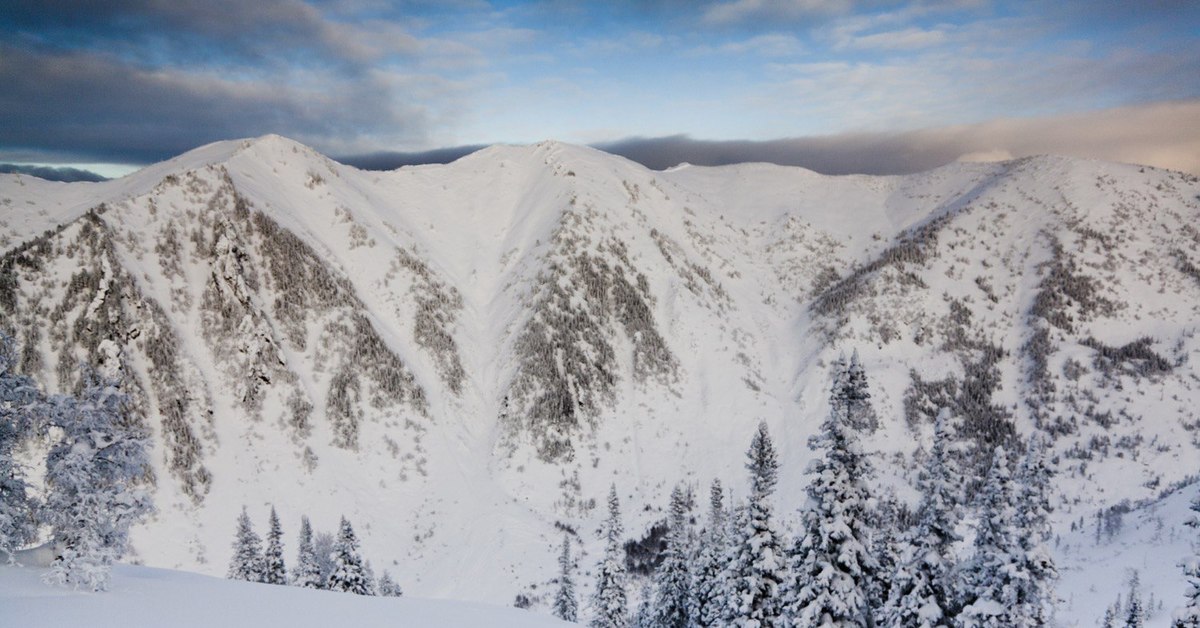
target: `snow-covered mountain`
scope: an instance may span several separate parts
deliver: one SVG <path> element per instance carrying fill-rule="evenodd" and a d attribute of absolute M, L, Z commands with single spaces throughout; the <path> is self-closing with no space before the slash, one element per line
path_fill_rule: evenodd
<path fill-rule="evenodd" d="M 112 182 L 64 184 L 0 174 L 0 325 L 14 330 L 23 349 L 21 368 L 54 391 L 74 387 L 80 359 L 119 369 L 137 394 L 137 414 L 154 432 L 157 515 L 133 534 L 138 557 L 151 565 L 224 573 L 237 514 L 245 503 L 262 522 L 273 503 L 293 533 L 302 513 L 327 530 L 344 514 L 354 522 L 369 556 L 412 593 L 499 602 L 545 593 L 562 528 L 577 531 L 594 561 L 600 500 L 612 482 L 629 505 L 626 528 L 637 534 L 659 518 L 672 484 L 720 478 L 744 495 L 744 452 L 758 420 L 766 420 L 781 447 L 780 508 L 788 514 L 802 501 L 809 438 L 827 411 L 828 364 L 841 353 L 858 350 L 870 378 L 880 425 L 868 439 L 885 485 L 910 500 L 914 458 L 928 446 L 936 407 L 951 406 L 963 419 L 963 442 L 988 443 L 1041 431 L 1053 437 L 1057 526 L 1093 525 L 1100 510 L 1139 504 L 1192 479 L 1200 466 L 1200 182 L 1189 174 L 1052 156 L 989 164 L 959 163 L 910 177 L 822 176 L 806 170 L 760 164 L 654 171 L 597 150 L 555 143 L 487 148 L 453 163 L 371 173 L 344 166 L 283 137 L 214 143 Z"/>

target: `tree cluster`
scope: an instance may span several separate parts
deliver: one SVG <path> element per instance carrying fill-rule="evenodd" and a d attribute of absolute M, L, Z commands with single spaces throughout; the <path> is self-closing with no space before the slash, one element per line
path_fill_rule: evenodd
<path fill-rule="evenodd" d="M 609 516 L 602 528 L 606 541 L 589 610 L 578 613 L 569 558 L 565 544 L 554 614 L 567 620 L 586 614 L 594 628 L 632 628 L 878 626 L 913 628 L 1046 625 L 1057 573 L 1045 545 L 1049 535 L 1048 469 L 1039 441 L 1031 441 L 1018 464 L 1001 445 L 992 450 L 990 471 L 971 515 L 953 448 L 964 437 L 956 433 L 956 415 L 948 408 L 937 414 L 934 440 L 916 484 L 922 498 L 914 511 L 906 511 L 887 496 L 874 494 L 870 456 L 859 446 L 862 433 L 876 428 L 865 374 L 857 355 L 835 363 L 829 414 L 809 446 L 816 454 L 808 470 L 810 479 L 795 539 L 785 539 L 774 511 L 773 493 L 778 479 L 778 454 L 765 423 L 757 428 L 747 454 L 749 497 L 739 502 L 728 497 L 718 481 L 712 485 L 708 518 L 698 532 L 688 509 L 692 499 L 681 485 L 672 492 L 664 549 L 635 610 L 631 608 L 628 589 L 633 584 L 620 555 L 621 517 L 615 486 L 609 494 Z M 958 529 L 969 520 L 976 521 L 973 547 L 964 547 Z"/>

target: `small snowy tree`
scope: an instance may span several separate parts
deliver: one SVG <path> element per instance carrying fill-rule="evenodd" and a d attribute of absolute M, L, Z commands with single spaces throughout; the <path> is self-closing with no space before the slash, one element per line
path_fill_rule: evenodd
<path fill-rule="evenodd" d="M 292 576 L 292 584 L 301 588 L 322 589 L 324 584 L 313 543 L 313 536 L 310 522 L 307 516 L 303 516 L 298 541 L 298 551 L 296 563 Z"/>
<path fill-rule="evenodd" d="M 361 595 L 368 595 L 370 591 L 369 583 L 359 551 L 358 541 L 350 523 L 346 518 L 342 517 L 339 528 L 339 533 L 332 550 L 333 570 L 329 577 L 326 589 L 334 591 L 345 592 Z"/>
<path fill-rule="evenodd" d="M 328 532 L 316 532 L 313 538 L 313 547 L 319 576 L 321 584 L 320 588 L 324 588 L 328 585 L 329 579 L 336 567 L 334 559 L 334 548 L 336 541 L 334 535 Z"/>
<path fill-rule="evenodd" d="M 129 527 L 153 510 L 150 495 L 139 485 L 149 470 L 147 432 L 127 411 L 128 397 L 117 389 L 117 383 L 86 367 L 79 397 L 58 396 L 53 399 L 50 423 L 62 430 L 62 439 L 50 449 L 46 463 L 46 496 L 42 519 L 51 528 L 52 540 L 60 553 L 46 577 L 47 581 L 100 591 L 107 588 L 110 566 L 125 553 Z"/>
<path fill-rule="evenodd" d="M 703 532 L 692 572 L 691 598 L 689 615 L 694 626 L 701 627 L 715 627 L 721 624 L 725 602 L 723 585 L 721 576 L 725 563 L 725 555 L 727 551 L 727 522 L 724 507 L 724 493 L 719 480 L 714 480 L 710 490 L 710 509 L 707 527 Z"/>
<path fill-rule="evenodd" d="M 691 539 L 689 503 L 683 487 L 676 485 L 671 494 L 666 548 L 663 553 L 663 559 L 655 573 L 654 623 L 657 628 L 687 628 L 690 620 L 691 585 Z"/>
<path fill-rule="evenodd" d="M 253 525 L 244 507 L 237 520 L 237 528 L 233 545 L 234 553 L 227 574 L 227 578 L 252 582 L 261 582 L 265 581 L 264 570 L 264 561 L 261 540 L 258 534 L 254 532 Z"/>
<path fill-rule="evenodd" d="M 35 540 L 37 530 L 36 511 L 37 505 L 27 487 L 24 470 L 14 457 L 14 450 L 22 439 L 40 425 L 45 409 L 46 400 L 31 378 L 12 372 L 17 363 L 16 348 L 11 336 L 0 331 L 0 560 L 11 560 L 12 552 Z"/>
<path fill-rule="evenodd" d="M 1181 565 L 1183 572 L 1188 584 L 1185 596 L 1186 601 L 1184 606 L 1174 611 L 1173 626 L 1177 628 L 1200 628 L 1200 557 L 1194 553 L 1185 558 Z M 1185 525 L 1194 529 L 1200 529 L 1200 493 L 1191 500 L 1190 509 L 1194 514 L 1185 521 Z"/>
<path fill-rule="evenodd" d="M 275 509 L 272 505 L 269 520 L 269 529 L 267 537 L 267 543 L 264 555 L 263 572 L 263 582 L 270 584 L 284 585 L 288 583 L 286 567 L 283 554 L 282 537 L 282 529 Z"/>
<path fill-rule="evenodd" d="M 388 571 L 384 570 L 378 582 L 376 589 L 379 596 L 386 597 L 402 597 L 402 589 L 393 579 Z"/>
<path fill-rule="evenodd" d="M 797 539 L 790 556 L 791 577 L 786 594 L 786 614 L 795 625 L 819 625 L 860 626 L 871 625 L 875 607 L 881 603 L 872 596 L 878 591 L 879 565 L 870 551 L 873 535 L 869 525 L 870 497 L 866 481 L 872 471 L 869 462 L 860 450 L 856 434 L 849 423 L 851 411 L 859 400 L 847 394 L 850 371 L 835 375 L 829 415 L 822 425 L 821 432 L 809 442 L 811 448 L 823 453 L 810 464 L 809 472 L 813 477 L 807 489 L 807 500 L 802 512 L 802 533 Z"/>
<path fill-rule="evenodd" d="M 890 593 L 883 615 L 883 625 L 900 628 L 927 628 L 952 626 L 957 613 L 953 574 L 955 566 L 954 545 L 960 538 L 955 531 L 958 520 L 958 486 L 950 467 L 952 463 L 945 448 L 952 438 L 949 413 L 944 409 L 937 419 L 933 444 L 923 472 L 918 478 L 917 487 L 921 494 L 921 501 L 915 515 L 916 523 L 904 539 Z"/>
<path fill-rule="evenodd" d="M 777 479 L 778 467 L 777 456 L 765 423 L 760 423 L 747 453 L 751 484 L 751 491 L 743 522 L 745 527 L 740 531 L 724 577 L 726 586 L 726 606 L 725 621 L 730 625 L 746 627 L 774 626 L 779 623 L 782 609 L 781 588 L 786 569 L 779 536 L 775 529 L 772 514 L 772 496 Z"/>
<path fill-rule="evenodd" d="M 570 537 L 565 532 L 561 552 L 558 559 L 559 569 L 558 584 L 553 605 L 553 615 L 565 621 L 576 622 L 578 617 L 578 601 L 576 595 L 573 575 L 574 567 L 570 552 Z"/>
<path fill-rule="evenodd" d="M 597 572 L 597 582 L 592 601 L 593 615 L 590 625 L 594 628 L 625 628 L 629 623 L 629 613 L 626 586 L 626 573 L 621 538 L 623 531 L 618 498 L 614 484 L 610 489 L 608 500 L 609 515 L 602 528 L 606 540 L 605 551 Z"/>

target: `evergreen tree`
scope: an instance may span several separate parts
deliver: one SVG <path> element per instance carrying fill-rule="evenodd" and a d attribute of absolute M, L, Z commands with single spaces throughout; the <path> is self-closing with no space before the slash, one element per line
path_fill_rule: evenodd
<path fill-rule="evenodd" d="M 229 571 L 225 577 L 231 580 L 245 580 L 249 582 L 263 582 L 266 577 L 265 561 L 263 557 L 263 541 L 254 530 L 254 526 L 250 521 L 250 515 L 246 514 L 246 508 L 242 506 L 241 513 L 238 517 L 238 530 L 235 534 L 233 542 L 233 557 L 229 561 Z"/>
<path fill-rule="evenodd" d="M 634 628 L 658 628 L 656 622 L 655 616 L 654 597 L 651 580 L 647 579 L 642 582 L 642 584 L 638 606 L 631 625 Z"/>
<path fill-rule="evenodd" d="M 282 544 L 282 529 L 274 507 L 272 506 L 270 513 L 267 543 L 264 555 L 263 572 L 263 582 L 270 584 L 284 585 L 288 583 Z"/>
<path fill-rule="evenodd" d="M 387 597 L 400 597 L 403 595 L 401 587 L 395 582 L 388 571 L 384 570 L 382 575 L 379 580 L 376 588 L 378 596 Z"/>
<path fill-rule="evenodd" d="M 296 565 L 292 575 L 292 585 L 303 588 L 322 589 L 325 582 L 321 575 L 313 544 L 313 536 L 310 522 L 307 516 L 303 515 L 298 542 L 298 551 Z"/>
<path fill-rule="evenodd" d="M 685 628 L 689 625 L 691 594 L 691 550 L 688 500 L 682 487 L 677 485 L 671 493 L 667 540 L 662 562 L 655 573 L 654 624 L 657 628 Z"/>
<path fill-rule="evenodd" d="M 1032 619 L 1022 614 L 1026 610 L 1018 601 L 1018 580 L 1024 577 L 1024 558 L 1013 524 L 1015 516 L 1008 456 L 1003 447 L 996 447 L 985 484 L 982 489 L 982 509 L 976 532 L 974 555 L 965 567 L 962 580 L 964 585 L 963 600 L 966 604 L 962 611 L 960 620 L 965 627 L 999 627 L 1031 625 Z"/>
<path fill-rule="evenodd" d="M 1125 610 L 1125 617 L 1124 628 L 1144 628 L 1147 610 L 1142 602 L 1140 588 L 1140 578 L 1138 573 L 1134 571 L 1130 579 L 1128 598 Z"/>
<path fill-rule="evenodd" d="M 605 551 L 597 572 L 597 582 L 592 601 L 593 615 L 590 625 L 594 628 L 626 628 L 629 623 L 629 613 L 626 588 L 626 574 L 621 536 L 623 532 L 618 498 L 614 484 L 610 489 L 608 500 L 609 517 L 602 526 L 606 541 Z"/>
<path fill-rule="evenodd" d="M 237 521 L 237 529 L 233 546 L 234 552 L 226 578 L 254 582 L 263 582 L 265 578 L 265 564 L 260 537 L 254 532 L 252 523 L 244 507 Z"/>
<path fill-rule="evenodd" d="M 51 527 L 52 539 L 59 554 L 46 578 L 50 582 L 80 586 L 99 591 L 107 588 L 110 566 L 125 553 L 129 527 L 153 510 L 150 494 L 139 485 L 151 469 L 147 457 L 148 440 L 146 430 L 127 413 L 128 397 L 118 390 L 116 382 L 86 367 L 79 397 L 58 396 L 52 402 L 50 423 L 61 429 L 62 439 L 49 450 L 46 462 L 46 496 L 42 520 Z"/>
<path fill-rule="evenodd" d="M 359 551 L 358 541 L 350 523 L 346 518 L 342 516 L 339 528 L 339 533 L 332 550 L 333 570 L 328 579 L 326 588 L 335 591 L 351 593 L 359 595 L 368 595 L 370 591 L 369 583 Z"/>
<path fill-rule="evenodd" d="M 1181 566 L 1188 585 L 1185 595 L 1186 604 L 1174 612 L 1173 627 L 1178 628 L 1200 628 L 1200 557 L 1194 553 L 1182 562 Z M 1194 529 L 1200 528 L 1200 493 L 1191 500 L 1190 508 L 1195 514 L 1185 521 L 1185 525 Z"/>
<path fill-rule="evenodd" d="M 744 519 L 744 529 L 739 532 L 738 544 L 731 557 L 726 575 L 726 610 L 725 619 L 728 625 L 765 628 L 780 625 L 781 609 L 781 586 L 785 573 L 781 543 L 773 523 L 771 499 L 777 479 L 778 467 L 777 456 L 765 423 L 760 423 L 747 454 L 751 481 L 751 492 Z"/>
<path fill-rule="evenodd" d="M 1016 536 L 1022 555 L 1021 578 L 1015 581 L 1017 602 L 1020 606 L 1019 614 L 1038 625 L 1048 624 L 1047 609 L 1053 606 L 1053 586 L 1058 574 L 1050 551 L 1046 545 L 1051 536 L 1049 492 L 1051 471 L 1045 460 L 1044 447 L 1040 440 L 1035 437 L 1030 440 L 1027 452 L 1017 476 L 1015 491 L 1015 516 Z"/>
<path fill-rule="evenodd" d="M 923 472 L 918 478 L 917 486 L 922 496 L 916 514 L 916 524 L 904 540 L 888 601 L 883 614 L 883 624 L 890 627 L 907 628 L 928 628 L 954 625 L 957 608 L 953 577 L 955 563 L 953 546 L 960 538 L 955 531 L 958 519 L 958 488 L 946 448 L 952 437 L 949 413 L 944 409 L 936 421 L 934 441 Z"/>
<path fill-rule="evenodd" d="M 790 555 L 791 578 L 786 595 L 786 612 L 793 625 L 870 626 L 880 601 L 872 598 L 881 590 L 876 583 L 880 576 L 878 563 L 870 551 L 873 536 L 869 524 L 870 497 L 866 482 L 871 473 L 871 466 L 860 450 L 855 432 L 848 423 L 854 404 L 862 401 L 847 392 L 855 388 L 848 383 L 854 381 L 848 370 L 841 374 L 835 374 L 829 415 L 822 425 L 821 432 L 808 443 L 812 449 L 822 451 L 822 455 L 811 463 L 809 471 L 813 478 L 807 489 L 807 500 L 802 512 L 802 534 L 797 539 Z"/>
<path fill-rule="evenodd" d="M 570 553 L 570 537 L 565 532 L 559 559 L 559 571 L 558 586 L 553 605 L 553 615 L 565 621 L 576 622 L 578 615 L 578 602 L 576 596 L 573 574 L 574 566 Z"/>
<path fill-rule="evenodd" d="M 0 331 L 0 560 L 11 559 L 12 552 L 35 540 L 37 531 L 36 502 L 28 491 L 24 470 L 14 457 L 14 451 L 21 440 L 41 426 L 46 400 L 31 378 L 14 373 L 17 362 L 16 348 L 12 337 Z"/>
<path fill-rule="evenodd" d="M 714 480 L 710 490 L 710 506 L 708 524 L 702 535 L 692 572 L 691 597 L 689 616 L 693 626 L 703 628 L 719 626 L 722 620 L 725 602 L 721 576 L 725 563 L 725 555 L 727 551 L 727 519 L 724 508 L 724 495 L 720 480 Z"/>
<path fill-rule="evenodd" d="M 843 405 L 846 412 L 845 421 L 847 425 L 854 429 L 867 432 L 874 432 L 878 427 L 878 418 L 869 400 L 871 396 L 868 391 L 868 381 L 856 349 L 847 365 L 843 356 L 834 363 L 832 370 L 834 374 L 834 401 Z"/>

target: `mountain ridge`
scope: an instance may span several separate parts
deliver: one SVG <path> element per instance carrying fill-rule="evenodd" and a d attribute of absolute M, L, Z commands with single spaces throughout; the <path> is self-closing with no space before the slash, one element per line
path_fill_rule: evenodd
<path fill-rule="evenodd" d="M 401 584 L 420 593 L 499 601 L 551 576 L 557 522 L 580 531 L 587 551 L 596 500 L 613 480 L 636 503 L 661 504 L 675 480 L 703 483 L 713 476 L 740 487 L 742 450 L 759 418 L 766 420 L 781 442 L 781 503 L 792 507 L 803 492 L 808 440 L 825 412 L 828 364 L 841 350 L 860 349 L 882 426 L 864 441 L 888 471 L 880 482 L 904 492 L 935 406 L 953 406 L 973 431 L 964 443 L 1038 431 L 1054 437 L 1060 481 L 1058 525 L 1187 480 L 1200 459 L 1192 428 L 1200 284 L 1186 269 L 1200 263 L 1200 186 L 1194 177 L 1156 169 L 1056 157 L 951 165 L 916 175 L 831 177 L 796 168 L 758 164 L 652 170 L 594 149 L 555 143 L 484 149 L 450 164 L 370 173 L 339 164 L 284 137 L 215 143 L 112 182 L 50 185 L 0 175 L 8 243 L 0 249 L 0 325 L 15 328 L 30 357 L 23 367 L 50 388 L 70 388 L 74 358 L 102 359 L 100 341 L 116 342 L 155 438 L 160 516 L 133 535 L 140 557 L 152 564 L 221 573 L 236 511 L 273 500 L 286 522 L 313 505 L 354 518 L 369 553 L 416 566 L 422 579 Z M 480 586 L 470 591 L 458 585 L 452 564 L 465 561 Z M 635 532 L 658 516 L 652 511 L 629 514 Z"/>

